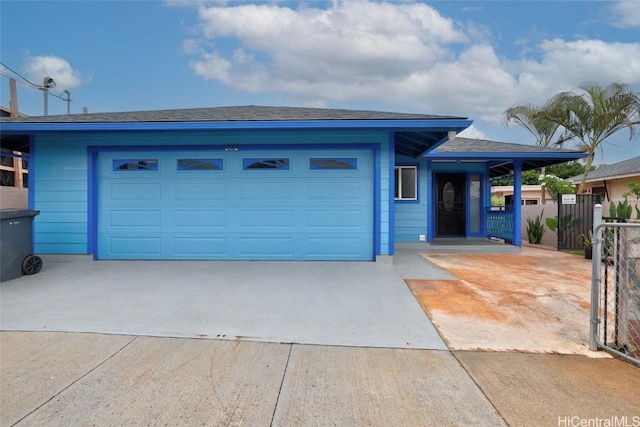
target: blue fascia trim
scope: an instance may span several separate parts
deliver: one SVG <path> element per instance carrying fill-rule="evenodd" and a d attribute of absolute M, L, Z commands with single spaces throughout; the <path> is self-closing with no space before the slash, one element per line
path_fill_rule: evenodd
<path fill-rule="evenodd" d="M 576 152 L 574 153 L 429 153 L 423 156 L 424 157 L 429 159 L 438 160 L 487 160 L 504 159 L 513 161 L 520 160 L 525 160 L 532 159 L 536 160 L 543 159 L 565 159 L 570 160 L 587 157 L 588 154 L 580 152 Z"/>
<path fill-rule="evenodd" d="M 231 145 L 227 144 L 207 145 L 167 145 L 105 146 L 94 146 L 88 147 L 97 151 L 106 152 L 113 152 L 118 151 L 125 152 L 129 151 L 133 152 L 152 151 L 218 151 L 222 152 L 231 151 L 235 152 L 248 151 L 298 150 L 304 150 L 323 149 L 334 150 L 375 149 L 380 144 L 363 143 L 365 144 L 337 144 L 302 144 L 298 145 L 290 144 L 270 144 L 266 145 L 250 144 L 235 144 Z"/>
<path fill-rule="evenodd" d="M 522 168 L 522 163 L 519 161 L 514 161 L 514 197 L 513 210 L 514 214 L 513 217 L 514 221 L 513 228 L 513 245 L 518 246 L 522 246 L 521 229 L 522 208 L 521 203 L 522 196 L 521 192 L 522 180 L 521 176 Z"/>
<path fill-rule="evenodd" d="M 389 231 L 388 254 L 393 256 L 395 252 L 395 202 L 394 198 L 395 194 L 395 132 L 389 132 L 389 140 L 388 144 L 389 152 L 388 154 L 389 158 L 389 201 Z"/>
<path fill-rule="evenodd" d="M 87 131 L 141 131 L 160 130 L 164 131 L 177 130 L 230 130 L 249 129 L 253 130 L 268 129 L 367 129 L 406 130 L 428 129 L 433 130 L 450 130 L 463 129 L 471 125 L 472 121 L 452 119 L 438 119 L 434 120 L 340 120 L 296 121 L 238 121 L 216 122 L 127 122 L 103 123 L 1 123 L 2 133 L 13 132 L 26 133 L 30 132 Z"/>
<path fill-rule="evenodd" d="M 427 177 L 427 207 L 426 205 L 427 213 L 427 233 L 426 239 L 428 243 L 431 243 L 434 235 L 435 221 L 435 192 L 433 189 L 435 180 L 434 177 L 435 172 L 433 170 L 432 164 L 431 160 L 428 160 L 427 163 L 428 172 Z"/>
<path fill-rule="evenodd" d="M 16 154 L 12 152 L 14 151 L 5 151 L 3 148 L 3 150 L 1 153 L 2 156 L 5 156 L 15 158 L 24 159 L 29 160 L 29 155 L 27 154 L 21 153 L 23 154 Z"/>
<path fill-rule="evenodd" d="M 35 163 L 36 159 L 35 152 L 35 139 L 34 135 L 30 135 L 29 140 L 29 151 L 30 155 L 29 162 L 27 182 L 28 182 L 28 205 L 29 209 L 33 210 L 35 206 Z"/>

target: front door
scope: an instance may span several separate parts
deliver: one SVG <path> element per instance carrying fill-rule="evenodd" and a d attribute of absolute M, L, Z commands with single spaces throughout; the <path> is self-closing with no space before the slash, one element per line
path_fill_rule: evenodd
<path fill-rule="evenodd" d="M 465 227 L 466 221 L 465 214 L 466 210 L 465 203 L 466 198 L 465 194 L 466 174 L 462 173 L 439 173 L 435 175 L 436 199 L 436 212 L 435 237 L 466 237 L 466 231 Z"/>

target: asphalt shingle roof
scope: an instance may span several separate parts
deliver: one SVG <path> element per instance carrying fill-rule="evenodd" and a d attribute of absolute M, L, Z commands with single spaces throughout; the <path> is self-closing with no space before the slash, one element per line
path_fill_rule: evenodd
<path fill-rule="evenodd" d="M 587 182 L 613 178 L 618 177 L 634 175 L 640 175 L 640 157 L 636 157 L 610 165 L 600 167 L 588 173 L 587 178 Z M 582 180 L 583 174 L 582 174 L 569 178 L 570 181 L 578 182 Z"/>
<path fill-rule="evenodd" d="M 356 121 L 369 120 L 427 120 L 450 119 L 465 120 L 467 117 L 461 117 L 359 110 L 261 106 L 249 105 L 251 106 L 238 106 L 203 108 L 178 109 L 146 111 L 101 113 L 1 118 L 0 122 L 15 123 L 127 123 L 150 122 L 223 122 L 254 121 L 338 121 L 352 120 Z"/>
<path fill-rule="evenodd" d="M 576 153 L 576 150 L 572 150 L 549 147 L 543 147 L 535 145 L 520 144 L 494 141 L 488 140 L 472 139 L 457 137 L 454 140 L 446 142 L 435 149 L 433 153 L 482 153 L 486 154 L 495 153 L 523 153 L 538 154 L 563 153 Z"/>

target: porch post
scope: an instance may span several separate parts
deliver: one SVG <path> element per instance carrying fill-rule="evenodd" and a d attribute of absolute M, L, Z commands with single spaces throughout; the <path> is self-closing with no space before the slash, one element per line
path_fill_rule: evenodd
<path fill-rule="evenodd" d="M 514 160 L 513 164 L 514 168 L 514 186 L 513 209 L 513 218 L 514 222 L 513 235 L 513 245 L 518 246 L 522 246 L 521 227 L 522 222 L 521 216 L 522 210 L 521 205 L 522 201 L 521 190 L 522 180 L 521 176 L 522 168 L 522 161 L 518 160 Z"/>

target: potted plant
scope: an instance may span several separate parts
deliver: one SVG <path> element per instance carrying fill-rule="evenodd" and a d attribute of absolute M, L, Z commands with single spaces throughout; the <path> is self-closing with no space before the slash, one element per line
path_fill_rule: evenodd
<path fill-rule="evenodd" d="M 593 233 L 590 229 L 587 234 L 583 234 L 585 233 L 579 235 L 579 240 L 581 241 L 584 248 L 584 255 L 585 259 L 592 259 L 592 247 Z"/>

